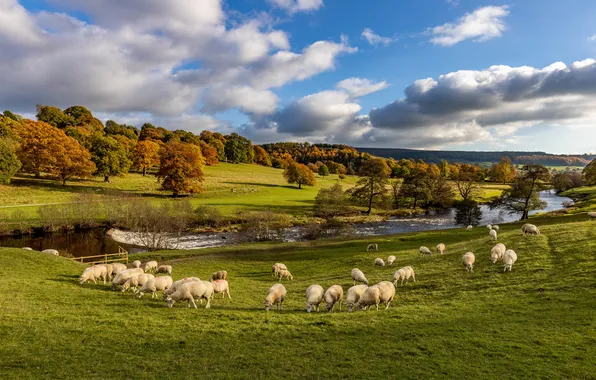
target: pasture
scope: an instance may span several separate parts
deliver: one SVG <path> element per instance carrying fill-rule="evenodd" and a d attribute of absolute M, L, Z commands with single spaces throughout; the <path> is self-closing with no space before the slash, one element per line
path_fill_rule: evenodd
<path fill-rule="evenodd" d="M 498 240 L 519 253 L 512 272 L 503 273 L 503 265 L 489 263 L 491 243 L 486 229 L 437 231 L 354 240 L 334 239 L 300 243 L 253 244 L 207 250 L 153 252 L 136 256 L 144 261 L 152 258 L 174 266 L 174 279 L 194 275 L 206 280 L 214 270 L 228 270 L 232 300 L 216 297 L 211 309 L 190 309 L 180 303 L 169 309 L 163 301 L 109 290 L 109 285 L 78 284 L 77 278 L 84 266 L 68 259 L 15 249 L 0 248 L 0 331 L 3 337 L 0 347 L 0 375 L 4 378 L 205 378 L 223 379 L 244 378 L 326 379 L 339 378 L 443 378 L 447 379 L 560 378 L 593 378 L 596 365 L 596 223 L 582 216 L 535 219 L 543 234 L 522 238 L 518 224 L 502 225 Z M 347 313 L 344 305 L 338 313 L 305 313 L 304 292 L 310 284 L 341 285 L 345 293 L 352 284 L 349 270 L 358 266 L 372 283 L 391 279 L 393 272 L 406 264 L 415 267 L 417 282 L 398 287 L 393 305 L 387 310 Z M 270 274 L 272 263 L 284 262 L 296 279 L 283 282 L 289 292 L 282 312 L 263 311 L 263 300 L 269 287 L 277 282 Z M 421 258 L 417 250 L 422 244 L 432 249 L 439 242 L 447 244 L 446 254 Z M 477 253 L 474 273 L 467 273 L 461 263 L 461 255 L 469 250 Z M 392 254 L 398 258 L 392 267 L 373 267 L 374 259 Z M 380 252 L 365 252 L 365 246 L 372 241 L 379 244 Z"/>

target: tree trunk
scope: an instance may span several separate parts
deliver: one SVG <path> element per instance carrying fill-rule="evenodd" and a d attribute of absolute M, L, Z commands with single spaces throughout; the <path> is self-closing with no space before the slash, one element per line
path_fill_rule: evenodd
<path fill-rule="evenodd" d="M 372 205 L 374 196 L 374 181 L 371 180 L 370 192 L 368 205 L 368 209 L 366 213 L 368 215 L 370 215 L 372 209 Z"/>
<path fill-rule="evenodd" d="M 146 166 L 143 166 L 143 170 L 142 175 L 145 176 L 146 176 L 147 169 Z"/>
<path fill-rule="evenodd" d="M 299 184 L 299 189 L 301 189 L 301 184 L 299 181 L 298 186 Z"/>
<path fill-rule="evenodd" d="M 63 178 L 62 185 L 65 186 L 66 186 L 66 178 Z"/>
<path fill-rule="evenodd" d="M 104 178 L 104 182 L 109 183 L 110 183 L 109 176 L 105 175 Z"/>

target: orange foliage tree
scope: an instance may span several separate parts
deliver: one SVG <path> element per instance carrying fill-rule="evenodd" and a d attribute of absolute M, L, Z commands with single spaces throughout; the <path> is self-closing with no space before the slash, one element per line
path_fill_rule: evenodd
<path fill-rule="evenodd" d="M 145 176 L 148 169 L 152 168 L 154 166 L 159 164 L 159 157 L 160 145 L 154 141 L 148 140 L 142 140 L 144 141 L 139 141 L 135 148 L 134 153 L 134 164 L 136 168 L 142 169 L 143 176 Z"/>
<path fill-rule="evenodd" d="M 269 167 L 272 166 L 272 163 L 269 155 L 266 150 L 261 147 L 261 146 L 256 145 L 253 147 L 255 154 L 255 160 L 256 164 Z"/>
<path fill-rule="evenodd" d="M 302 185 L 315 186 L 316 182 L 316 178 L 313 172 L 307 166 L 303 164 L 299 164 L 295 162 L 291 162 L 286 166 L 283 174 L 289 184 L 296 183 L 300 190 Z"/>
<path fill-rule="evenodd" d="M 162 180 L 162 189 L 172 191 L 173 195 L 197 193 L 201 191 L 201 183 L 204 178 L 203 169 L 205 165 L 205 160 L 199 147 L 195 145 L 178 142 L 172 142 L 165 145 L 160 152 L 160 167 L 157 176 L 159 180 Z"/>
<path fill-rule="evenodd" d="M 216 165 L 220 162 L 219 161 L 217 157 L 217 149 L 209 144 L 201 140 L 200 142 L 200 146 L 202 154 L 205 160 L 206 165 Z"/>

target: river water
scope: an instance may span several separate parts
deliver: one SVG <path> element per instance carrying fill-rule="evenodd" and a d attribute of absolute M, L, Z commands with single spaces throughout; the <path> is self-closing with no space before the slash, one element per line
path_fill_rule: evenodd
<path fill-rule="evenodd" d="M 146 251 L 140 245 L 134 234 L 122 231 L 115 231 L 110 238 L 106 236 L 105 229 L 97 229 L 89 231 L 61 234 L 39 237 L 0 238 L 0 247 L 30 247 L 36 250 L 51 249 L 57 249 L 62 254 L 67 254 L 76 257 L 118 252 L 118 246 L 126 249 L 131 253 Z M 407 217 L 395 217 L 383 222 L 366 223 L 353 225 L 350 231 L 350 236 L 371 236 L 454 228 L 461 227 L 455 224 L 455 209 L 449 209 L 441 212 L 432 212 L 422 215 Z M 172 239 L 171 248 L 176 249 L 190 249 L 214 247 L 235 244 L 238 240 L 238 233 L 208 233 L 190 234 L 180 238 Z M 480 205 L 483 216 L 480 225 L 507 223 L 519 220 L 520 215 L 512 215 L 497 209 L 491 210 L 487 205 Z M 563 202 L 574 202 L 569 198 L 557 196 L 554 192 L 545 191 L 540 193 L 540 198 L 548 204 L 543 210 L 535 211 L 530 214 L 552 211 L 564 208 Z M 293 227 L 286 230 L 284 234 L 286 241 L 300 241 L 304 232 L 304 227 Z"/>

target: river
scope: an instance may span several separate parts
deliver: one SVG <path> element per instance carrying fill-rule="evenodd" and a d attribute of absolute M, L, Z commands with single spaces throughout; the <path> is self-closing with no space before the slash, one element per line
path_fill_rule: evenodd
<path fill-rule="evenodd" d="M 53 234 L 48 236 L 38 237 L 27 236 L 16 238 L 0 238 L 0 247 L 30 247 L 36 250 L 51 249 L 57 249 L 62 254 L 67 254 L 76 257 L 118 252 L 119 245 L 132 253 L 145 251 L 145 249 L 134 244 L 136 239 L 133 234 L 122 231 L 116 231 L 113 235 L 113 239 L 106 236 L 105 229 L 95 229 L 90 231 L 80 232 L 73 232 L 66 234 Z M 371 236 L 454 228 L 459 227 L 455 223 L 455 209 L 451 208 L 442 212 L 434 212 L 408 217 L 394 217 L 386 221 L 353 225 L 350 232 L 350 236 Z M 172 248 L 182 249 L 205 248 L 235 244 L 239 233 L 208 233 L 190 234 L 176 239 L 172 243 Z M 519 220 L 519 215 L 512 215 L 498 209 L 492 210 L 487 205 L 480 205 L 483 214 L 481 225 L 513 222 Z M 561 197 L 550 191 L 540 192 L 540 198 L 548 204 L 544 209 L 535 211 L 531 213 L 548 212 L 564 208 L 563 202 L 574 202 L 569 198 Z M 293 227 L 285 230 L 285 241 L 297 241 L 302 239 L 304 227 Z"/>

